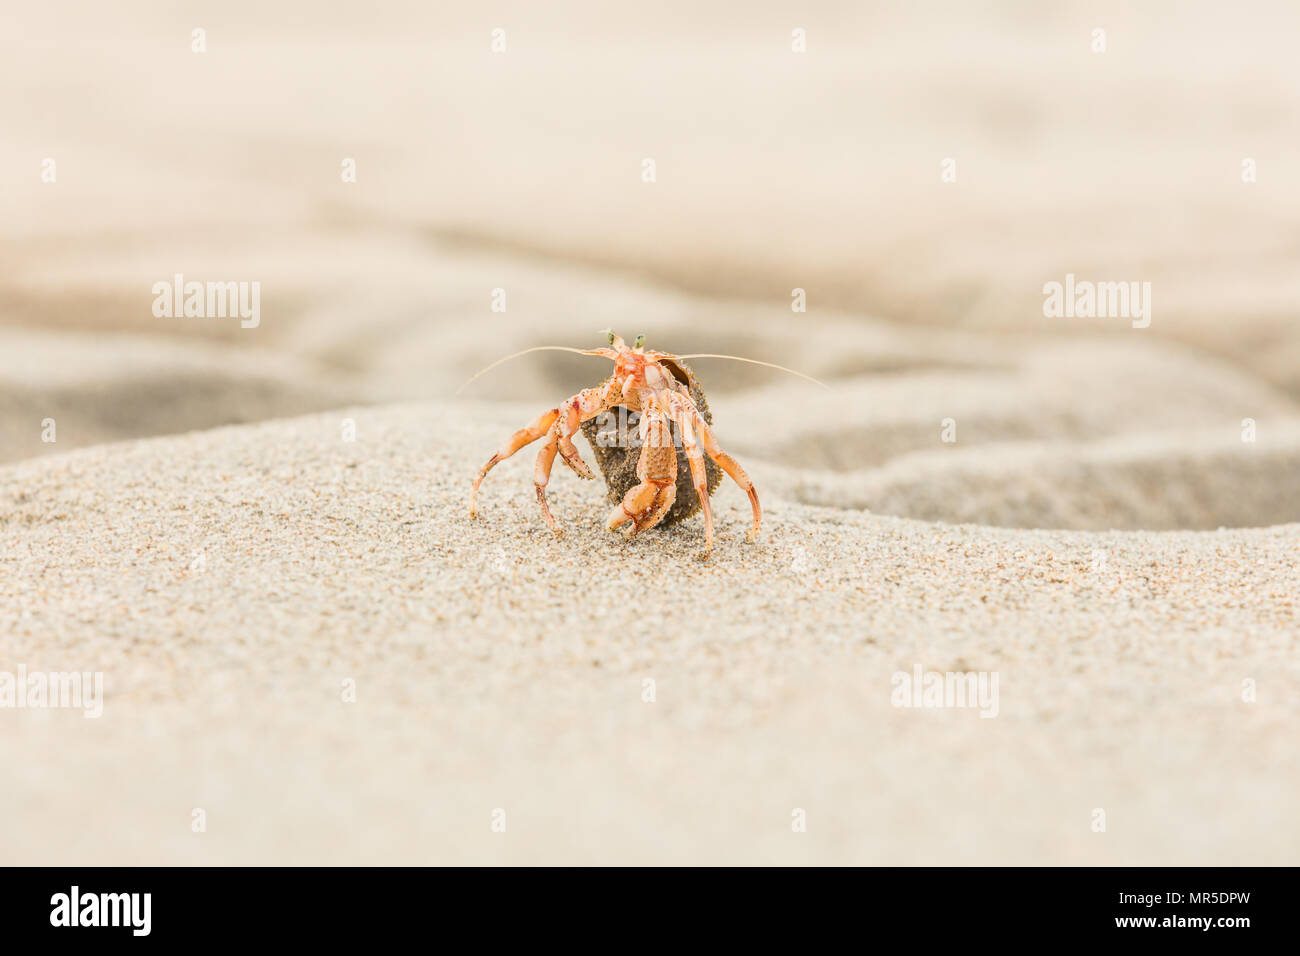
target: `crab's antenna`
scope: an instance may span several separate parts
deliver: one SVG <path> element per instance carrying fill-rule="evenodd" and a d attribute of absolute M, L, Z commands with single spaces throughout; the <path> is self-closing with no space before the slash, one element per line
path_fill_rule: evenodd
<path fill-rule="evenodd" d="M 478 378 L 487 372 L 511 359 L 533 352 L 544 350 L 555 350 L 587 355 L 593 355 L 605 357 L 613 357 L 610 349 L 580 349 L 562 346 L 544 345 L 533 347 L 508 355 L 493 362 L 476 373 L 468 380 L 458 388 L 455 394 L 458 394 Z"/>
<path fill-rule="evenodd" d="M 710 353 L 698 353 L 686 355 L 679 355 L 674 357 L 682 359 L 703 358 L 715 358 L 733 360 L 781 370 L 802 378 L 829 390 L 830 386 L 819 380 L 803 373 L 778 364 L 737 356 Z"/>

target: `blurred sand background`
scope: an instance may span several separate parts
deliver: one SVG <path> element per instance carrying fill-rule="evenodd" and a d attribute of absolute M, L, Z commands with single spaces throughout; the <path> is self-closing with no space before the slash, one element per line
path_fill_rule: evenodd
<path fill-rule="evenodd" d="M 662 4 L 625 10 L 599 4 L 52 3 L 0 9 L 0 531 L 0 668 L 104 669 L 106 717 L 1 712 L 0 758 L 17 776 L 0 794 L 0 862 L 816 862 L 1275 863 L 1296 861 L 1297 550 L 1300 497 L 1300 9 L 1291 3 L 1176 3 Z M 677 352 L 728 351 L 796 366 L 831 383 L 830 393 L 758 368 L 699 362 L 721 438 L 755 476 L 770 514 L 763 544 L 742 549 L 743 498 L 729 485 L 718 494 L 724 540 L 710 568 L 677 565 L 698 543 L 694 525 L 626 547 L 600 533 L 601 491 L 557 471 L 551 489 L 574 534 L 563 547 L 541 532 L 523 454 L 488 479 L 482 526 L 463 522 L 463 486 L 503 434 L 606 372 L 597 360 L 542 352 L 454 391 L 492 358 L 537 343 L 589 346 L 605 325 Z M 888 674 L 916 664 L 1003 672 L 1003 717 L 889 708 Z M 1151 328 L 1116 319 L 1045 319 L 1041 288 L 1065 276 L 1153 283 Z M 151 286 L 180 272 L 190 279 L 261 282 L 261 323 L 153 317 Z M 504 841 L 487 829 L 492 807 L 521 808 Z M 789 832 L 790 807 L 816 805 L 805 841 Z M 1095 806 L 1121 809 L 1107 835 L 1087 829 Z M 657 675 L 675 689 L 644 706 L 640 680 Z M 194 805 L 223 821 L 200 837 L 188 831 Z M 343 676 L 362 686 L 357 706 L 336 703 Z M 1238 699 L 1246 677 L 1261 683 L 1259 704 Z M 358 421 L 357 444 L 337 440 L 344 417 Z M 790 53 L 793 28 L 807 30 L 808 53 Z M 808 312 L 790 311 L 793 288 L 806 289 Z"/>

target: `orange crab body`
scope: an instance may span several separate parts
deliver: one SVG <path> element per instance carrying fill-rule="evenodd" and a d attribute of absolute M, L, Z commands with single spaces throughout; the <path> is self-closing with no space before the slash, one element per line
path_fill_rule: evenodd
<path fill-rule="evenodd" d="M 633 347 L 626 346 L 621 338 L 611 332 L 607 334 L 611 347 L 581 351 L 611 358 L 615 363 L 613 374 L 600 385 L 583 390 L 538 417 L 532 424 L 515 432 L 480 469 L 471 492 L 470 517 L 476 517 L 477 492 L 485 476 L 497 464 L 530 443 L 544 437 L 534 468 L 534 482 L 543 518 L 556 535 L 564 532 L 550 511 L 546 489 L 557 453 L 580 478 L 595 478 L 572 441 L 582 424 L 619 405 L 640 413 L 639 434 L 641 450 L 637 468 L 638 483 L 628 491 L 607 517 L 609 530 L 623 529 L 627 538 L 658 525 L 676 500 L 677 454 L 670 425 L 676 425 L 704 517 L 706 543 L 701 558 L 707 558 L 712 549 L 714 534 L 705 463 L 706 454 L 748 493 L 754 520 L 747 538 L 755 541 L 761 524 L 761 509 L 756 490 L 742 467 L 718 445 L 710 427 L 693 401 L 689 389 L 660 364 L 661 360 L 681 361 L 676 355 L 643 350 L 644 335 L 638 337 Z"/>

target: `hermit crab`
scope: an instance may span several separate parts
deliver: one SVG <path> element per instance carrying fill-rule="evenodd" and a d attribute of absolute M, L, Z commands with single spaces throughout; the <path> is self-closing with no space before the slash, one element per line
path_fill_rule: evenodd
<path fill-rule="evenodd" d="M 678 455 L 671 425 L 676 427 L 690 474 L 691 485 L 705 520 L 705 546 L 699 557 L 706 560 L 713 548 L 714 526 L 709 496 L 718 481 L 711 481 L 705 454 L 747 493 L 752 511 L 752 525 L 747 534 L 748 541 L 756 541 L 761 525 L 761 508 L 756 488 L 740 464 L 720 446 L 701 407 L 702 397 L 682 360 L 689 358 L 727 358 L 792 371 L 763 361 L 715 354 L 678 355 L 645 349 L 645 334 L 638 335 L 630 347 L 611 330 L 603 330 L 609 347 L 577 349 L 560 346 L 537 346 L 502 359 L 479 372 L 475 378 L 504 361 L 535 350 L 554 349 L 613 359 L 614 373 L 599 385 L 582 390 L 509 437 L 476 474 L 470 497 L 470 518 L 476 517 L 478 488 L 489 471 L 527 445 L 544 437 L 534 468 L 534 484 L 543 519 L 557 536 L 564 532 L 550 510 L 546 491 L 556 454 L 582 479 L 595 477 L 572 441 L 582 426 L 590 441 L 594 435 L 593 419 L 619 407 L 639 414 L 637 437 L 640 450 L 635 472 L 636 480 L 607 515 L 606 527 L 630 538 L 661 523 L 673 508 L 678 496 Z M 674 514 L 691 511 L 679 507 Z"/>

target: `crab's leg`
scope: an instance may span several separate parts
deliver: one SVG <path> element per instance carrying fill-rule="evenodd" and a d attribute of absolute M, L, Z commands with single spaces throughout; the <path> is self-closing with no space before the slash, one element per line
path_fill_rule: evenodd
<path fill-rule="evenodd" d="M 676 455 L 666 417 L 655 408 L 642 413 L 640 429 L 642 448 L 637 470 L 640 483 L 629 490 L 622 501 L 610 513 L 607 520 L 608 530 L 614 530 L 629 520 L 634 522 L 627 532 L 628 538 L 657 525 L 675 502 L 677 470 Z"/>
<path fill-rule="evenodd" d="M 594 477 L 573 445 L 570 437 L 584 421 L 604 410 L 615 395 L 621 395 L 621 389 L 612 377 L 600 386 L 583 390 L 556 407 L 545 412 L 532 424 L 515 432 L 480 470 L 473 484 L 470 503 L 470 518 L 476 517 L 476 499 L 479 488 L 487 473 L 500 462 L 510 457 L 522 448 L 550 432 L 556 432 L 556 444 L 568 463 L 581 477 Z M 544 514 L 549 515 L 549 510 L 543 500 Z M 548 464 L 546 474 L 549 479 L 550 468 Z M 553 460 L 555 450 L 549 454 Z M 553 519 L 549 519 L 548 524 L 553 524 Z"/>
<path fill-rule="evenodd" d="M 538 455 L 534 470 L 534 480 L 539 503 L 545 522 L 558 536 L 564 532 L 551 513 L 545 491 L 557 451 L 574 471 L 582 477 L 594 477 L 572 443 L 571 437 L 583 422 L 594 417 L 609 406 L 615 395 L 621 395 L 621 388 L 612 377 L 600 386 L 582 390 L 559 406 L 559 413 Z"/>
<path fill-rule="evenodd" d="M 559 438 L 557 442 L 558 451 L 563 460 L 581 479 L 594 479 L 595 475 L 583 459 L 577 448 L 574 444 L 571 436 L 566 435 Z"/>
<path fill-rule="evenodd" d="M 652 505 L 641 518 L 635 521 L 633 528 L 626 534 L 629 538 L 641 532 L 657 526 L 672 507 L 675 502 L 676 494 L 676 478 L 675 473 L 671 480 L 661 485 L 657 485 L 658 493 Z"/>
<path fill-rule="evenodd" d="M 685 407 L 674 404 L 673 409 L 673 418 L 677 423 L 681 432 L 683 447 L 690 468 L 693 485 L 701 505 L 704 518 L 706 539 L 704 550 L 697 557 L 701 560 L 706 560 L 712 552 L 714 533 L 713 518 L 707 484 L 707 475 L 703 454 L 695 436 L 690 415 Z"/>
<path fill-rule="evenodd" d="M 621 387 L 616 387 L 616 381 L 612 378 L 600 386 L 582 390 L 559 406 L 559 414 L 551 429 L 535 463 L 534 480 L 538 499 L 544 520 L 557 536 L 563 534 L 563 530 L 551 513 L 545 491 L 557 451 L 575 473 L 584 478 L 595 478 L 573 444 L 572 437 L 583 421 L 593 418 L 608 407 L 615 394 L 621 395 Z"/>
<path fill-rule="evenodd" d="M 686 414 L 692 421 L 706 452 L 747 494 L 750 500 L 753 520 L 753 525 L 747 534 L 747 540 L 754 542 L 759 534 L 762 512 L 756 489 L 743 468 L 734 458 L 721 449 L 712 431 L 692 403 Z"/>
<path fill-rule="evenodd" d="M 551 513 L 545 491 L 559 444 L 559 436 L 557 428 L 553 426 L 536 459 L 534 470 L 534 479 L 537 496 L 544 520 L 554 533 L 558 536 L 563 534 L 563 530 Z"/>
<path fill-rule="evenodd" d="M 511 456 L 524 447 L 548 432 L 559 416 L 559 408 L 553 408 L 543 413 L 533 424 L 514 432 L 480 470 L 473 483 L 470 502 L 470 518 L 476 517 L 476 499 L 479 488 L 486 475 L 495 465 Z"/>
<path fill-rule="evenodd" d="M 593 479 L 594 474 L 582 458 L 571 438 L 578 430 L 583 422 L 590 420 L 609 408 L 622 395 L 615 379 L 611 378 L 599 386 L 582 390 L 559 406 L 559 416 L 555 428 L 559 431 L 558 450 L 564 461 L 580 478 Z"/>

